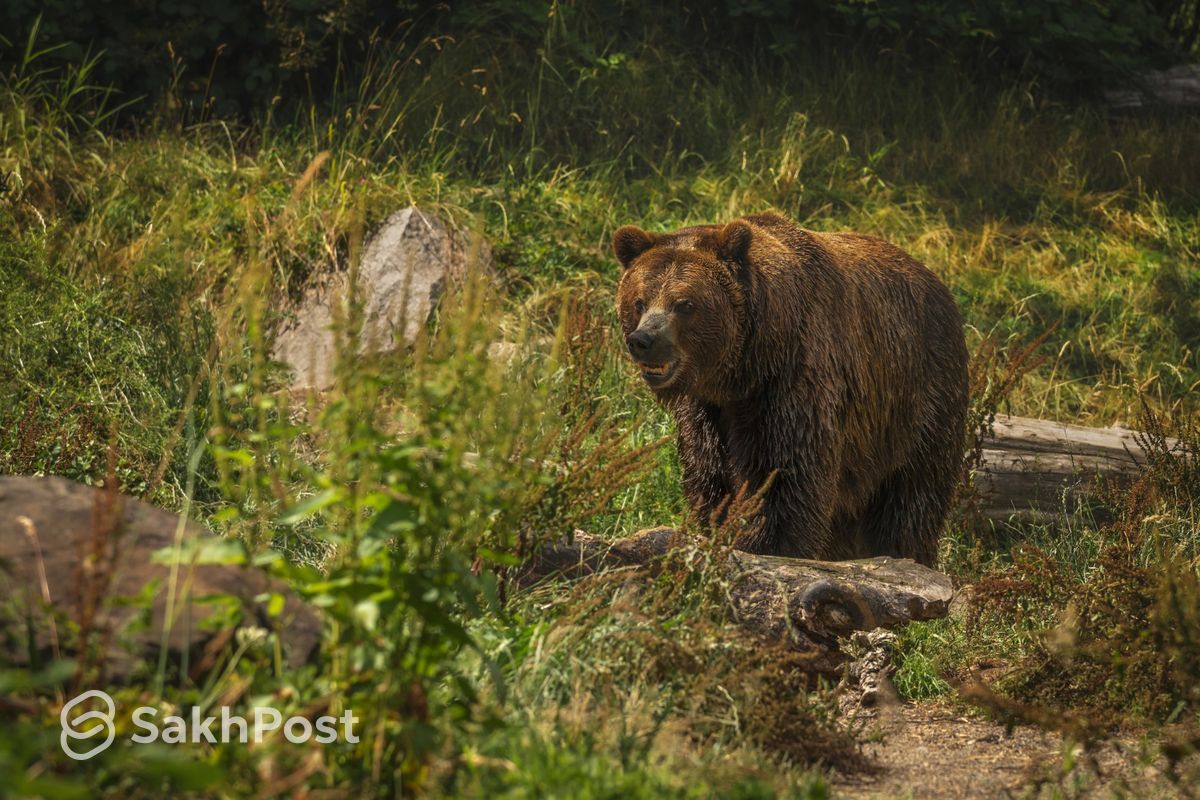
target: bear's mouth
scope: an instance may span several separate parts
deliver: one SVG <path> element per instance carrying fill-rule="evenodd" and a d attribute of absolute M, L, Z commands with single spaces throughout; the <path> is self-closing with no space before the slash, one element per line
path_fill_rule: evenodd
<path fill-rule="evenodd" d="M 667 383 L 674 374 L 677 362 L 666 362 L 658 365 L 639 363 L 643 379 L 649 384 L 654 387 L 661 386 Z"/>

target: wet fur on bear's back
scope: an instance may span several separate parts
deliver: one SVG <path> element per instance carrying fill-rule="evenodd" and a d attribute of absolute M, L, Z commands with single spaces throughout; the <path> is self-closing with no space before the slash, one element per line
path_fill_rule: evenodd
<path fill-rule="evenodd" d="M 627 337 L 636 332 L 647 297 L 690 295 L 708 312 L 703 318 L 673 319 L 685 375 L 656 393 L 676 418 L 685 489 L 694 511 L 711 521 L 729 495 L 744 487 L 754 490 L 775 475 L 764 501 L 762 518 L 736 545 L 754 552 L 828 559 L 888 554 L 935 563 L 938 539 L 961 469 L 967 397 L 967 356 L 959 312 L 948 290 L 935 275 L 903 251 L 879 239 L 858 234 L 807 232 L 777 214 L 758 214 L 721 226 L 702 226 L 657 236 L 626 227 L 617 232 L 613 243 L 625 267 L 618 293 L 618 308 Z"/>

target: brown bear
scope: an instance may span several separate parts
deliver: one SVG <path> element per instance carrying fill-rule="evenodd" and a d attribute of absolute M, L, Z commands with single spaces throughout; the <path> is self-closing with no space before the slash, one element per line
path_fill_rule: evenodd
<path fill-rule="evenodd" d="M 961 317 L 950 291 L 931 271 L 898 248 L 866 234 L 809 232 L 775 213 L 750 215 L 723 225 L 701 225 L 659 235 L 628 225 L 615 232 L 612 245 L 623 270 L 617 292 L 618 313 L 628 349 L 650 388 L 676 419 L 684 488 L 691 507 L 703 522 L 716 524 L 731 495 L 768 485 L 760 518 L 741 533 L 734 546 L 750 552 L 822 559 L 892 555 L 934 565 L 941 530 L 961 469 L 968 398 L 967 357 Z"/>

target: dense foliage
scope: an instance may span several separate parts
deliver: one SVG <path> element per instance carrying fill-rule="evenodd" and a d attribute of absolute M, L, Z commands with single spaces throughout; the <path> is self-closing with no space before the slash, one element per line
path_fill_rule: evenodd
<path fill-rule="evenodd" d="M 1030 4 L 1006 0 L 808 0 L 740 0 L 591 3 L 554 0 L 458 0 L 448 3 L 407 0 L 276 0 L 246 3 L 233 0 L 99 3 L 82 0 L 12 0 L 0 8 L 0 27 L 11 46 L 0 58 L 0 69 L 20 61 L 20 48 L 38 28 L 38 43 L 59 63 L 77 63 L 102 53 L 96 78 L 118 89 L 123 101 L 178 110 L 193 120 L 237 113 L 245 115 L 280 100 L 293 109 L 298 98 L 324 99 L 338 83 L 356 83 L 370 65 L 370 50 L 378 44 L 457 39 L 485 32 L 516 40 L 530 52 L 543 47 L 549 29 L 560 24 L 568 33 L 579 67 L 601 64 L 625 54 L 629 44 L 663 29 L 695 51 L 719 52 L 723 57 L 765 50 L 784 60 L 831 39 L 840 46 L 885 50 L 901 46 L 918 59 L 956 57 L 963 68 L 981 75 L 992 69 L 1045 78 L 1048 83 L 1071 90 L 1093 88 L 1101 81 L 1127 78 L 1132 70 L 1180 58 L 1196 45 L 1200 5 L 1194 0 L 1058 0 Z M 581 34 L 583 27 L 607 32 L 603 37 Z"/>

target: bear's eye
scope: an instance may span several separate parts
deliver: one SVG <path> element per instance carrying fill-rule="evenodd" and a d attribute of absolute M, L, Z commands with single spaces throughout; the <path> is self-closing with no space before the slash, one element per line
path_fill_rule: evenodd
<path fill-rule="evenodd" d="M 635 303 L 635 311 L 639 318 L 644 314 L 645 310 L 645 304 L 643 300 L 639 299 Z"/>
<path fill-rule="evenodd" d="M 682 315 L 688 315 L 694 312 L 695 308 L 694 304 L 690 301 L 686 300 L 679 300 L 673 306 L 675 313 Z"/>

